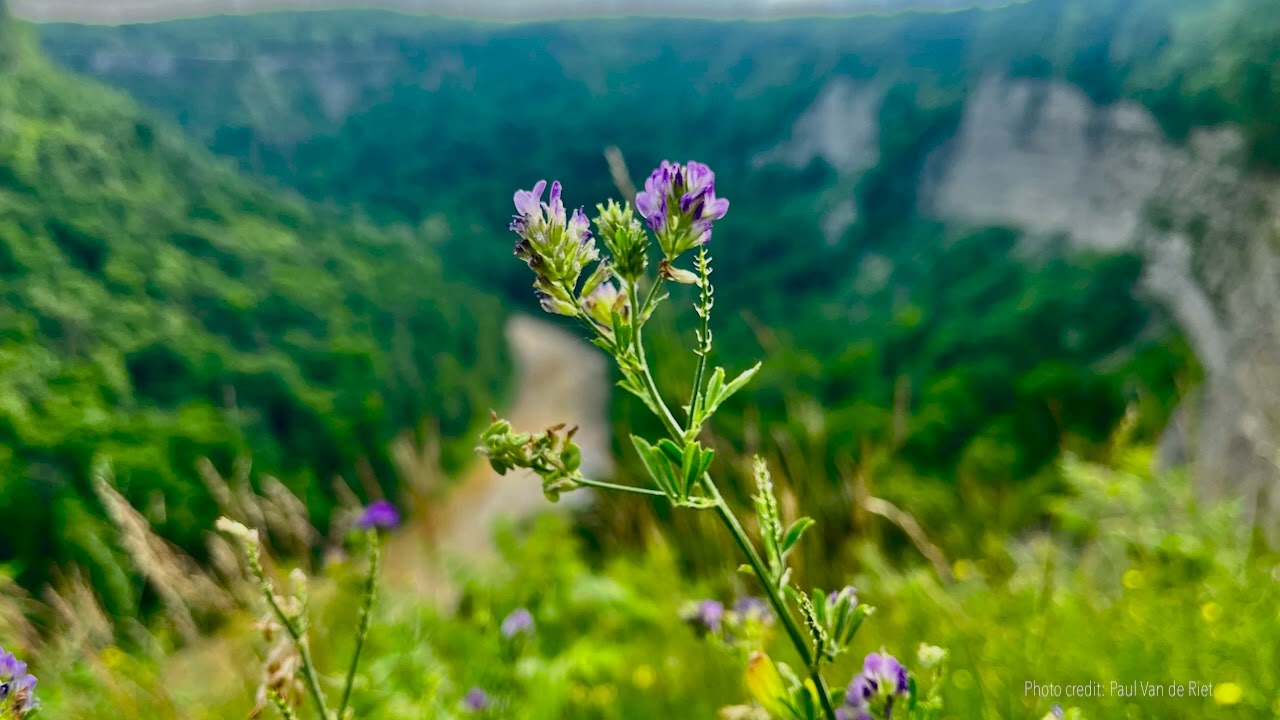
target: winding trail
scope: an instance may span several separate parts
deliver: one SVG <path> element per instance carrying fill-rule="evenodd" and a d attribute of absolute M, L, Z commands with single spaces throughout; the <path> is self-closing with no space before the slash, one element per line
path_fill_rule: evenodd
<path fill-rule="evenodd" d="M 590 500 L 585 490 L 565 495 L 558 504 L 551 504 L 543 496 L 539 479 L 528 471 L 498 476 L 481 457 L 439 502 L 418 507 L 404 529 L 391 538 L 386 549 L 385 581 L 392 586 L 432 598 L 443 604 L 452 604 L 456 593 L 448 580 L 450 566 L 474 566 L 494 559 L 496 551 L 491 536 L 496 521 L 519 522 L 542 512 L 559 511 Z M 610 381 L 606 357 L 576 334 L 542 320 L 526 316 L 512 316 L 504 330 L 515 362 L 516 390 L 514 401 L 504 414 L 519 431 L 536 432 L 561 422 L 581 427 L 575 438 L 583 450 L 583 473 L 596 477 L 607 476 L 613 468 L 607 421 Z"/>

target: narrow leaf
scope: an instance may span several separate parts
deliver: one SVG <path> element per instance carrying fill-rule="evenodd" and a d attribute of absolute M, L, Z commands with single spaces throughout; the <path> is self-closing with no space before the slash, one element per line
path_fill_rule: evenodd
<path fill-rule="evenodd" d="M 801 538 L 806 530 L 814 525 L 815 521 L 809 517 L 801 517 L 794 522 L 785 532 L 781 544 L 781 553 L 785 556 L 794 548 Z"/>
<path fill-rule="evenodd" d="M 659 439 L 656 448 L 661 451 L 672 464 L 678 467 L 682 467 L 684 454 L 681 448 L 668 438 Z"/>
<path fill-rule="evenodd" d="M 673 475 L 670 464 L 663 456 L 644 440 L 632 434 L 631 440 L 642 462 L 660 490 L 674 500 L 677 496 Z"/>

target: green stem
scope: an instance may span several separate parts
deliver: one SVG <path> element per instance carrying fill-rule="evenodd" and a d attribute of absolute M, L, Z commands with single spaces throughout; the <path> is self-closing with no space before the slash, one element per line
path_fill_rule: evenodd
<path fill-rule="evenodd" d="M 274 614 L 284 627 L 299 653 L 309 692 L 322 720 L 330 720 L 327 703 L 320 685 L 306 639 L 276 600 L 275 592 L 266 574 L 256 547 L 250 547 L 248 554 L 251 570 L 259 582 L 261 590 Z"/>
<path fill-rule="evenodd" d="M 704 488 L 714 502 L 717 513 L 747 559 L 759 581 L 765 589 L 768 599 L 808 672 L 827 720 L 836 720 L 836 715 L 829 691 L 819 669 L 819 664 L 810 649 L 804 634 L 786 604 L 779 590 L 769 579 L 767 567 L 752 544 L 745 530 L 708 474 L 703 474 L 702 481 Z M 640 347 L 642 373 L 654 404 L 663 411 L 662 415 L 673 440 L 683 442 L 681 430 L 658 393 L 653 378 L 643 360 L 643 347 Z"/>
<path fill-rule="evenodd" d="M 644 382 L 646 392 L 650 394 L 651 400 L 660 411 L 659 416 L 672 439 L 678 442 L 684 443 L 683 432 L 674 416 L 661 397 L 647 362 L 646 354 L 640 336 L 641 328 L 637 327 L 635 332 L 637 343 L 637 354 L 641 377 Z"/>
<path fill-rule="evenodd" d="M 664 281 L 661 276 L 657 276 L 648 293 L 640 312 L 635 316 L 642 319 L 649 310 L 659 293 L 661 287 Z"/>
<path fill-rule="evenodd" d="M 372 610 L 376 595 L 376 582 L 380 561 L 380 549 L 376 529 L 368 529 L 366 537 L 367 547 L 369 555 L 369 569 L 364 588 L 362 604 L 359 619 L 359 626 L 354 651 L 348 671 L 338 712 L 338 720 L 342 720 L 348 707 L 363 647 L 367 637 L 371 621 Z"/>
<path fill-rule="evenodd" d="M 573 481 L 581 485 L 607 490 L 625 492 L 644 495 L 662 497 L 666 497 L 666 494 L 660 491 L 632 486 L 628 486 L 583 478 L 577 478 Z"/>
<path fill-rule="evenodd" d="M 786 604 L 778 588 L 768 580 L 769 574 L 764 562 L 752 544 L 746 532 L 709 475 L 704 474 L 702 480 L 704 488 L 715 504 L 717 513 L 745 556 L 765 591 L 767 598 L 784 627 L 802 662 L 808 670 L 824 712 L 829 720 L 835 720 L 836 715 L 826 683 L 819 670 L 819 665 L 810 649 L 804 634 Z"/>

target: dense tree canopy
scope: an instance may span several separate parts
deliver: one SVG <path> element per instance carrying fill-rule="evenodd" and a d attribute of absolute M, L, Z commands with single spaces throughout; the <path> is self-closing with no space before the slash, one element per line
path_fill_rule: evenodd
<path fill-rule="evenodd" d="M 196 547 L 215 511 L 195 473 L 196 459 L 208 456 L 225 471 L 236 457 L 251 456 L 261 471 L 278 475 L 306 497 L 323 522 L 331 478 L 366 463 L 381 482 L 393 481 L 386 450 L 391 437 L 430 416 L 448 436 L 460 436 L 492 403 L 505 375 L 498 304 L 448 278 L 432 247 L 430 234 L 400 227 L 375 228 L 367 222 L 320 209 L 277 188 L 246 180 L 116 94 L 56 70 L 25 53 L 0 75 L 0 523 L 0 558 L 18 560 L 24 577 L 40 577 L 53 562 L 74 558 L 100 570 L 103 562 L 94 523 L 70 520 L 98 515 L 86 482 L 95 456 L 108 457 L 128 494 L 171 539 Z"/>

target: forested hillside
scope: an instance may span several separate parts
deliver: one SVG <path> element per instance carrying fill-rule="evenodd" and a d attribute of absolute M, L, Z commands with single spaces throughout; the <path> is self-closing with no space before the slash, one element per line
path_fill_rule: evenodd
<path fill-rule="evenodd" d="M 95 456 L 110 459 L 121 486 L 164 536 L 195 549 L 217 512 L 196 472 L 197 459 L 207 456 L 225 473 L 238 458 L 251 459 L 259 473 L 276 475 L 308 501 L 318 522 L 325 522 L 333 476 L 340 474 L 361 491 L 393 480 L 387 448 L 392 437 L 429 421 L 455 439 L 494 404 L 507 375 L 500 337 L 502 309 L 496 302 L 450 279 L 434 250 L 432 233 L 399 226 L 374 226 L 365 220 L 322 209 L 266 183 L 247 179 L 120 94 L 53 68 L 32 50 L 28 30 L 3 30 L 4 67 L 0 69 L 0 471 L 0 554 L 32 588 L 59 564 L 73 562 L 88 568 L 110 602 L 126 602 L 105 521 L 88 483 Z"/>
<path fill-rule="evenodd" d="M 365 13 L 255 16 L 108 28 L 46 26 L 40 32 L 48 52 L 62 62 L 116 84 L 188 128 L 215 152 L 322 201 L 360 206 L 374 218 L 450 228 L 441 250 L 468 280 L 521 305 L 531 297 L 518 268 L 499 261 L 506 252 L 507 187 L 525 186 L 555 167 L 571 203 L 590 203 L 613 189 L 603 149 L 620 147 L 635 178 L 664 157 L 704 159 L 718 170 L 718 188 L 735 203 L 718 234 L 728 249 L 717 260 L 724 304 L 743 309 L 720 328 L 726 344 L 750 356 L 762 341 L 773 352 L 757 399 L 777 419 L 803 395 L 828 408 L 836 435 L 890 447 L 915 469 L 949 480 L 960 463 L 1005 466 L 1002 477 L 1025 478 L 1042 469 L 1064 445 L 1085 449 L 1108 436 L 1130 403 L 1140 407 L 1148 438 L 1158 432 L 1196 368 L 1164 313 L 1136 289 L 1143 263 L 1130 252 L 1073 251 L 1014 226 L 953 222 L 921 213 L 917 187 L 927 159 L 956 133 L 966 102 L 988 75 L 1073 82 L 1099 103 L 1135 97 L 1154 109 L 1174 139 L 1199 123 L 1251 119 L 1239 96 L 1266 105 L 1271 96 L 1217 71 L 1230 57 L 1205 65 L 1201 35 L 1184 35 L 1205 10 L 1199 2 L 1043 0 L 990 11 L 748 23 L 681 20 L 584 21 L 508 26 Z M 834 79 L 875 89 L 870 119 L 829 126 L 798 121 L 810 107 L 821 107 Z M 1246 6 L 1227 1 L 1212 9 L 1210 35 L 1236 26 Z M 1258 163 L 1270 162 L 1269 126 L 1257 121 L 1251 140 Z M 845 155 L 861 170 L 846 173 Z"/>

